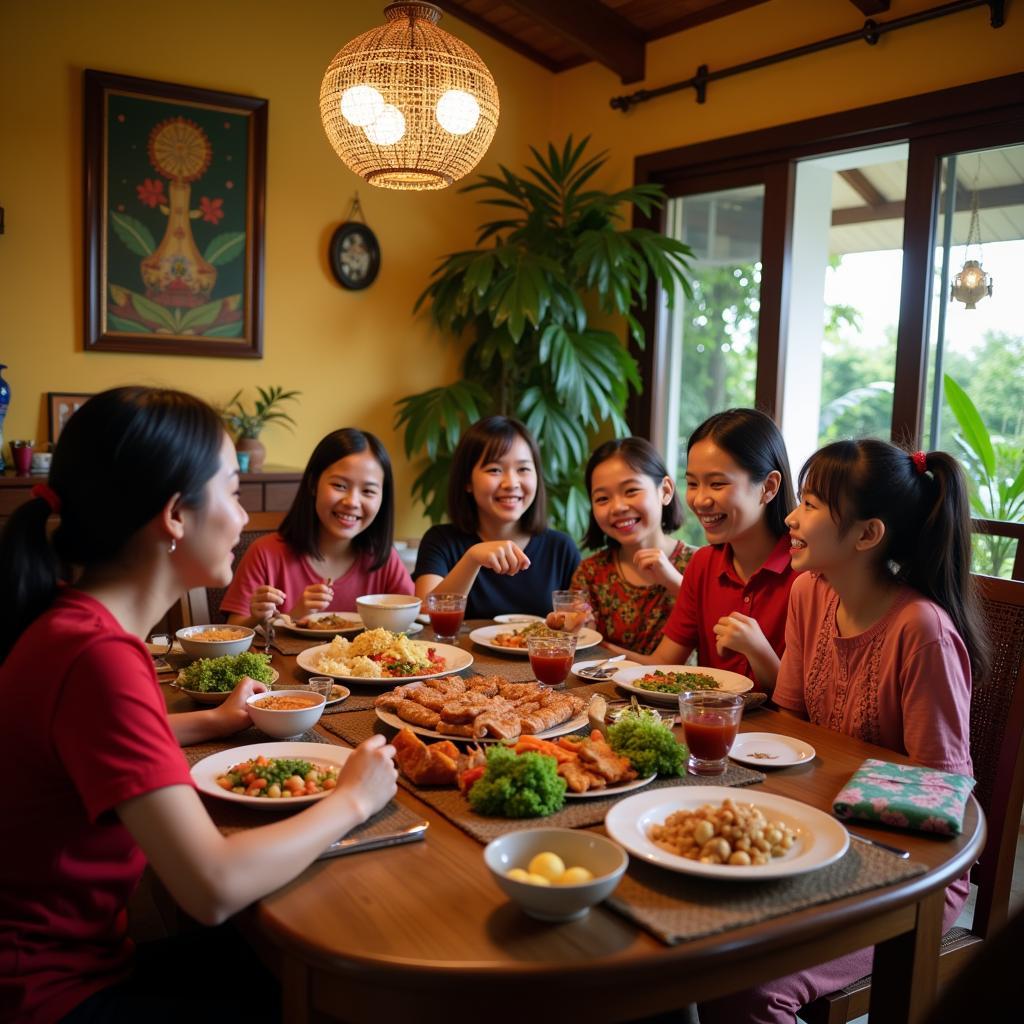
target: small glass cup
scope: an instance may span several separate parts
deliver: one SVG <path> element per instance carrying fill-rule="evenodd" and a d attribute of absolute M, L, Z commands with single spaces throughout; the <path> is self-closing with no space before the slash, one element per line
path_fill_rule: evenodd
<path fill-rule="evenodd" d="M 324 676 L 312 676 L 308 681 L 308 687 L 312 691 L 322 695 L 329 700 L 335 682 L 332 677 Z"/>
<path fill-rule="evenodd" d="M 576 646 L 577 638 L 575 634 L 567 634 L 552 637 L 546 636 L 528 636 L 527 645 L 531 667 L 538 681 L 549 686 L 558 687 L 563 685 L 572 667 Z"/>
<path fill-rule="evenodd" d="M 592 625 L 594 620 L 592 609 L 587 592 L 582 590 L 560 590 L 552 592 L 552 608 L 555 613 L 571 613 L 564 627 L 570 632 L 576 632 L 582 627 Z"/>
<path fill-rule="evenodd" d="M 709 776 L 720 775 L 725 771 L 728 760 L 728 752 L 736 738 L 744 705 L 742 696 L 738 694 L 704 691 L 693 691 L 680 694 L 679 699 L 680 716 L 686 742 L 689 749 L 688 772 L 693 775 Z"/>
<path fill-rule="evenodd" d="M 23 476 L 29 475 L 31 471 L 31 465 L 35 442 L 31 440 L 11 440 L 10 445 L 11 453 L 16 475 Z"/>
<path fill-rule="evenodd" d="M 433 592 L 427 596 L 427 611 L 436 640 L 443 643 L 456 643 L 465 614 L 467 598 L 464 594 L 445 592 Z"/>

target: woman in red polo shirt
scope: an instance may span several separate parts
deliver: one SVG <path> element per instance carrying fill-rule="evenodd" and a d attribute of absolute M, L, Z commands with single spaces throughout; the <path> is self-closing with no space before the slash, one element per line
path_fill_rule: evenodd
<path fill-rule="evenodd" d="M 700 665 L 731 670 L 752 678 L 758 689 L 771 693 L 785 644 L 785 629 L 789 592 L 795 575 L 790 563 L 790 547 L 785 518 L 796 505 L 789 462 L 783 438 L 771 418 L 757 410 L 738 408 L 715 414 L 698 427 L 688 440 L 685 500 L 702 525 L 709 544 L 694 554 L 683 577 L 682 586 L 658 647 L 648 656 L 630 655 L 636 661 L 653 664 L 683 664 L 696 649 Z"/>
<path fill-rule="evenodd" d="M 294 878 L 331 842 L 380 809 L 395 791 L 394 751 L 378 737 L 365 743 L 346 763 L 335 791 L 297 815 L 225 837 L 212 822 L 193 786 L 181 746 L 227 736 L 250 724 L 244 699 L 264 686 L 247 679 L 216 709 L 168 717 L 144 637 L 182 592 L 192 587 L 225 585 L 231 577 L 231 555 L 247 517 L 238 502 L 238 469 L 233 448 L 216 413 L 201 401 L 180 392 L 126 386 L 93 397 L 70 419 L 55 450 L 50 476 L 12 516 L 0 541 L 0 590 L 7 601 L 0 622 L 0 739 L 9 776 L 0 790 L 0 815 L 12 838 L 0 857 L 0 1019 L 39 1024 L 55 1021 L 265 1019 L 273 1002 L 248 1007 L 250 975 L 263 973 L 239 938 L 223 936 L 212 954 L 202 937 L 188 936 L 186 949 L 136 957 L 126 930 L 125 907 L 147 861 L 182 908 L 203 923 L 216 924 Z M 232 985 L 223 969 L 231 962 L 240 965 L 247 982 Z M 212 967 L 221 973 L 218 983 L 204 989 L 198 979 Z M 50 537 L 47 522 L 54 515 L 60 521 Z"/>

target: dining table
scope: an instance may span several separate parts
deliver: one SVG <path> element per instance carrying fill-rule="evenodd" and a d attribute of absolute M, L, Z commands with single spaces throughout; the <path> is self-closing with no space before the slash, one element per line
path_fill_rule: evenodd
<path fill-rule="evenodd" d="M 318 861 L 241 915 L 245 930 L 268 951 L 281 980 L 286 1022 L 333 1020 L 356 1022 L 474 1018 L 494 1022 L 565 1018 L 595 1022 L 630 1021 L 729 994 L 873 945 L 875 949 L 870 1011 L 872 1024 L 922 1021 L 935 999 L 944 887 L 969 872 L 986 840 L 984 817 L 974 797 L 969 799 L 961 833 L 953 838 L 855 824 L 860 835 L 908 850 L 914 874 L 846 896 L 814 895 L 815 873 L 804 877 L 810 904 L 680 941 L 669 941 L 622 912 L 614 896 L 579 920 L 550 924 L 528 917 L 500 891 L 483 860 L 483 844 L 438 810 L 428 794 L 400 786 L 394 801 L 430 824 L 423 841 Z M 830 814 L 834 797 L 867 757 L 910 764 L 905 756 L 754 704 L 744 715 L 740 730 L 781 734 L 812 745 L 817 755 L 806 763 L 765 770 L 753 789 L 790 798 Z M 532 679 L 525 657 L 498 653 L 472 643 L 466 623 L 458 645 L 473 655 L 472 673 Z M 678 877 L 634 857 L 622 883 L 671 905 Z M 779 883 L 685 879 L 691 898 L 709 904 L 751 884 L 770 902 Z M 303 684 L 309 675 L 296 662 L 294 637 L 272 653 L 279 686 Z M 316 730 L 320 740 L 340 743 L 339 732 L 325 714 Z M 346 683 L 365 706 L 383 687 Z M 606 657 L 610 652 L 598 647 L 578 653 L 578 660 Z M 184 711 L 189 701 L 169 692 L 169 708 Z M 217 799 L 206 800 L 215 821 L 219 812 Z M 850 852 L 875 850 L 854 841 Z M 429 627 L 413 639 L 432 639 Z M 603 834 L 602 823 L 587 826 Z"/>

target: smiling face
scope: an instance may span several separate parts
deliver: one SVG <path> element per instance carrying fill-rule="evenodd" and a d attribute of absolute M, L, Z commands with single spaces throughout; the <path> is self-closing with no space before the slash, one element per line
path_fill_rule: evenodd
<path fill-rule="evenodd" d="M 518 522 L 533 502 L 537 487 L 536 469 L 530 447 L 518 434 L 506 452 L 489 461 L 480 460 L 474 467 L 468 487 L 478 510 L 481 526 L 486 528 L 488 524 L 504 527 Z"/>
<path fill-rule="evenodd" d="M 243 528 L 249 517 L 238 501 L 239 481 L 237 457 L 231 440 L 226 433 L 221 446 L 218 470 L 205 486 L 201 507 L 181 511 L 185 531 L 173 557 L 186 586 L 225 586 L 232 578 L 233 549 L 238 545 Z"/>
<path fill-rule="evenodd" d="M 860 558 L 875 559 L 885 533 L 885 526 L 879 519 L 853 520 L 844 532 L 833 517 L 831 508 L 814 493 L 805 489 L 801 493 L 797 506 L 785 520 L 790 531 L 791 549 L 791 563 L 795 571 L 816 571 L 828 578 L 830 571 L 849 568 Z"/>
<path fill-rule="evenodd" d="M 645 548 L 658 546 L 663 536 L 661 525 L 664 508 L 671 503 L 674 490 L 673 482 L 666 476 L 659 483 L 647 475 L 632 468 L 626 460 L 617 455 L 602 462 L 594 468 L 591 480 L 591 499 L 594 518 L 603 533 L 625 547 Z"/>
<path fill-rule="evenodd" d="M 707 438 L 694 444 L 688 454 L 686 478 L 686 502 L 700 521 L 709 544 L 734 543 L 751 531 L 764 528 L 764 510 L 778 492 L 780 473 L 772 472 L 762 481 L 756 481 L 728 454 Z"/>
<path fill-rule="evenodd" d="M 321 542 L 326 546 L 332 541 L 349 541 L 369 527 L 380 509 L 383 497 L 384 472 L 380 464 L 369 450 L 349 455 L 328 466 L 320 475 L 317 485 L 315 507 L 319 525 Z"/>

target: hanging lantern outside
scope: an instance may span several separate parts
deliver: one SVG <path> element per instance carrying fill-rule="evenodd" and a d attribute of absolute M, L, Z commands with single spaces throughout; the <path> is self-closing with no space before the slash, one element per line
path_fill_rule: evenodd
<path fill-rule="evenodd" d="M 952 281 L 950 293 L 950 302 L 959 301 L 964 303 L 966 309 L 975 309 L 977 302 L 993 293 L 993 278 L 983 270 L 982 263 L 981 240 L 977 183 L 977 176 L 972 201 L 971 218 L 965 250 L 965 261 L 962 268 Z M 978 250 L 978 259 L 970 258 L 971 245 L 976 245 Z"/>
<path fill-rule="evenodd" d="M 499 112 L 498 90 L 486 65 L 468 45 L 437 26 L 442 12 L 433 3 L 395 2 L 385 7 L 386 24 L 354 38 L 333 58 L 323 78 L 320 95 L 320 114 L 330 143 L 344 163 L 371 184 L 391 189 L 418 190 L 445 188 L 471 171 L 487 151 L 497 127 Z"/>

